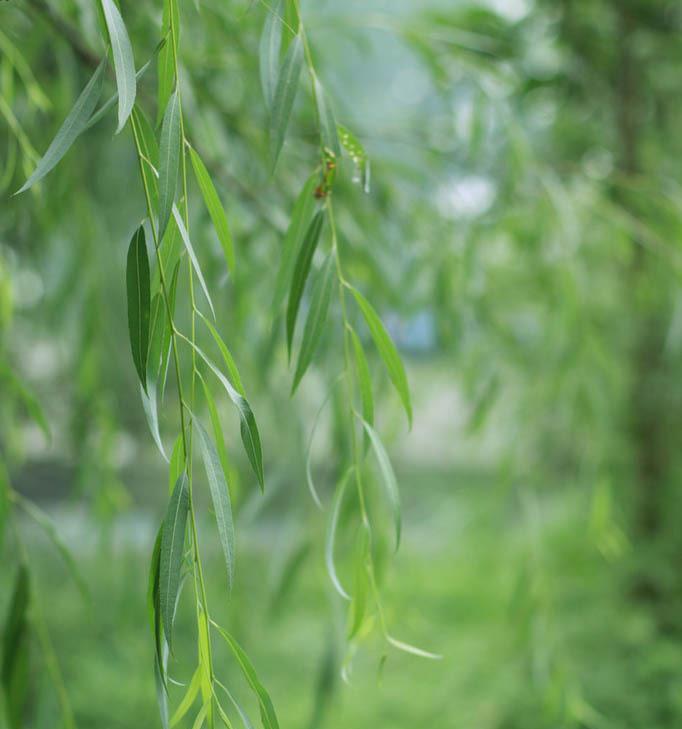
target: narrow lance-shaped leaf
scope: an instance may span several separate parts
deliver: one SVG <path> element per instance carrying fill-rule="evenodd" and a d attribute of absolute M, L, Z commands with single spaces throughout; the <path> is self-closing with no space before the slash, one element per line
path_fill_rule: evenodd
<path fill-rule="evenodd" d="M 371 377 L 365 353 L 359 338 L 354 330 L 350 327 L 350 334 L 353 345 L 358 382 L 362 406 L 362 413 L 363 419 L 371 425 L 374 425 L 374 404 Z M 368 437 L 365 432 L 365 440 L 368 444 Z"/>
<path fill-rule="evenodd" d="M 316 172 L 308 178 L 295 203 L 290 222 L 283 241 L 279 268 L 276 280 L 272 306 L 274 314 L 277 314 L 283 302 L 292 274 L 297 253 L 314 213 L 316 202 L 314 192 L 319 180 L 319 174 Z"/>
<path fill-rule="evenodd" d="M 157 124 L 161 121 L 175 84 L 175 75 L 174 54 L 176 50 L 173 46 L 173 39 L 171 35 L 171 13 L 173 28 L 177 36 L 180 27 L 178 6 L 176 0 L 163 0 L 162 33 L 169 40 L 159 53 L 158 68 L 158 82 L 157 103 L 158 115 Z"/>
<path fill-rule="evenodd" d="M 202 456 L 209 484 L 219 535 L 227 570 L 228 588 L 232 587 L 234 571 L 235 550 L 234 529 L 229 492 L 219 455 L 209 435 L 199 421 L 193 419 L 199 439 Z"/>
<path fill-rule="evenodd" d="M 158 706 L 163 729 L 168 729 L 168 703 L 166 678 L 168 650 L 163 634 L 160 604 L 160 559 L 163 525 L 162 523 L 158 531 L 153 550 L 150 566 L 147 597 L 148 615 L 155 648 L 155 680 Z"/>
<path fill-rule="evenodd" d="M 132 122 L 136 136 L 139 142 L 142 153 L 144 157 L 142 168 L 146 184 L 149 189 L 152 202 L 154 209 L 158 208 L 159 201 L 158 184 L 157 176 L 155 170 L 159 163 L 159 149 L 155 134 L 151 124 L 142 110 L 140 106 L 135 104 L 132 114 Z"/>
<path fill-rule="evenodd" d="M 105 19 L 111 45 L 118 93 L 118 124 L 117 133 L 121 131 L 132 111 L 136 95 L 136 75 L 132 48 L 127 31 L 119 10 L 114 0 L 101 0 Z"/>
<path fill-rule="evenodd" d="M 324 88 L 316 75 L 313 80 L 315 91 L 315 97 L 317 105 L 317 111 L 320 127 L 320 131 L 324 146 L 333 152 L 337 156 L 341 154 L 341 149 L 338 136 L 337 125 L 331 103 Z"/>
<path fill-rule="evenodd" d="M 346 488 L 354 469 L 350 468 L 344 475 L 338 483 L 333 499 L 325 541 L 325 561 L 328 573 L 335 589 L 344 599 L 349 600 L 351 599 L 343 587 L 337 574 L 334 559 L 334 549 L 341 507 Z"/>
<path fill-rule="evenodd" d="M 325 327 L 332 292 L 334 256 L 329 255 L 314 285 L 312 294 L 310 307 L 306 321 L 298 360 L 292 386 L 292 395 L 296 389 L 307 369 L 314 355 Z"/>
<path fill-rule="evenodd" d="M 402 522 L 400 496 L 395 475 L 388 455 L 378 435 L 375 430 L 370 424 L 363 420 L 362 422 L 365 429 L 369 436 L 380 470 L 386 496 L 391 508 L 394 523 L 396 539 L 395 549 L 397 550 L 400 543 Z"/>
<path fill-rule="evenodd" d="M 177 725 L 187 713 L 193 704 L 199 692 L 201 684 L 201 668 L 197 667 L 191 679 L 186 692 L 177 707 L 170 721 L 170 726 L 173 727 Z"/>
<path fill-rule="evenodd" d="M 235 387 L 240 394 L 245 397 L 245 392 L 239 372 L 235 361 L 230 351 L 217 330 L 207 318 L 200 313 L 200 316 L 209 330 L 221 353 L 231 379 Z"/>
<path fill-rule="evenodd" d="M 89 119 L 97 104 L 102 92 L 105 64 L 104 59 L 97 68 L 80 95 L 45 153 L 38 163 L 36 168 L 27 181 L 15 194 L 21 193 L 29 189 L 48 174 L 61 160 L 81 133 L 86 129 Z"/>
<path fill-rule="evenodd" d="M 372 336 L 374 342 L 388 372 L 389 376 L 399 395 L 406 413 L 410 427 L 412 423 L 412 410 L 408 382 L 402 361 L 394 344 L 376 312 L 364 296 L 354 288 L 350 287 L 352 293 L 363 315 Z"/>
<path fill-rule="evenodd" d="M 276 164 L 283 145 L 299 84 L 303 60 L 303 43 L 299 33 L 294 39 L 290 45 L 281 68 L 273 101 L 270 122 L 270 145 L 273 170 Z"/>
<path fill-rule="evenodd" d="M 231 635 L 215 622 L 211 621 L 213 625 L 218 631 L 232 651 L 238 663 L 247 682 L 254 693 L 258 701 L 261 713 L 261 718 L 265 729 L 279 729 L 279 725 L 275 710 L 268 692 L 260 681 L 254 667 L 246 653 Z"/>
<path fill-rule="evenodd" d="M 144 230 L 141 225 L 132 237 L 128 252 L 126 277 L 129 333 L 133 360 L 142 386 L 146 392 L 147 382 L 146 372 L 149 341 L 150 298 L 150 280 L 149 265 Z"/>
<path fill-rule="evenodd" d="M 163 119 L 160 140 L 159 165 L 159 208 L 158 235 L 161 240 L 169 222 L 175 198 L 180 163 L 181 143 L 180 107 L 178 92 L 176 88 L 169 101 Z"/>
<path fill-rule="evenodd" d="M 268 9 L 259 46 L 259 66 L 261 85 L 266 105 L 269 110 L 272 106 L 278 77 L 279 61 L 282 37 L 282 19 L 283 4 L 282 0 L 278 0 L 272 7 Z"/>
<path fill-rule="evenodd" d="M 362 524 L 360 539 L 357 545 L 354 561 L 354 581 L 352 602 L 350 608 L 348 637 L 349 641 L 356 636 L 362 626 L 366 614 L 369 583 L 367 567 L 369 548 L 369 528 L 367 524 Z"/>
<path fill-rule="evenodd" d="M 177 481 L 180 477 L 185 469 L 185 462 L 184 443 L 182 435 L 178 435 L 173 447 L 169 464 L 168 487 L 168 492 L 171 496 Z"/>
<path fill-rule="evenodd" d="M 172 642 L 172 629 L 176 600 L 180 584 L 180 578 L 183 559 L 186 525 L 189 506 L 189 497 L 187 477 L 184 472 L 178 479 L 170 499 L 163 526 L 159 568 L 160 572 L 159 591 L 161 612 L 164 630 L 169 646 Z"/>
<path fill-rule="evenodd" d="M 28 695 L 29 671 L 29 639 L 27 615 L 30 596 L 29 574 L 25 565 L 21 563 L 16 577 L 12 596 L 3 631 L 3 652 L 1 677 L 4 694 L 6 713 L 10 729 L 24 729 L 24 712 Z"/>
<path fill-rule="evenodd" d="M 215 401 L 209 387 L 201 374 L 197 373 L 202 385 L 213 432 L 214 436 L 214 440 L 221 466 L 226 483 L 228 482 L 229 470 L 229 461 L 225 445 L 225 441 L 221 423 Z"/>
<path fill-rule="evenodd" d="M 324 213 L 321 209 L 316 214 L 309 225 L 295 264 L 291 282 L 288 301 L 286 323 L 288 352 L 290 353 L 301 299 L 310 268 L 314 253 L 318 243 L 324 219 Z"/>
<path fill-rule="evenodd" d="M 219 239 L 229 270 L 233 271 L 235 267 L 235 256 L 233 243 L 225 211 L 206 167 L 195 149 L 190 147 L 189 152 L 194 172 L 205 204 Z"/>

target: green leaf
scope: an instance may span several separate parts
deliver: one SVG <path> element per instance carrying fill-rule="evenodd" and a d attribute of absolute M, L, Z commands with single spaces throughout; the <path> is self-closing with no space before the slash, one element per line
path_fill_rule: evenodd
<path fill-rule="evenodd" d="M 240 432 L 245 451 L 254 472 L 257 477 L 261 490 L 264 490 L 264 479 L 261 441 L 254 415 L 248 402 L 235 388 L 225 376 L 203 351 L 193 343 L 187 340 L 190 345 L 199 355 L 219 380 L 237 408 L 240 418 Z"/>
<path fill-rule="evenodd" d="M 136 75 L 132 47 L 121 14 L 114 0 L 101 0 L 107 28 L 111 45 L 118 93 L 118 124 L 117 133 L 121 131 L 132 111 L 136 95 Z"/>
<path fill-rule="evenodd" d="M 181 236 L 182 241 L 190 259 L 193 268 L 196 274 L 205 297 L 208 303 L 214 318 L 215 318 L 215 311 L 211 297 L 207 286 L 197 257 L 193 247 L 188 233 L 178 209 L 173 203 L 172 210 L 174 219 Z"/>
<path fill-rule="evenodd" d="M 181 140 L 180 107 L 179 96 L 176 89 L 170 98 L 164 114 L 160 139 L 159 168 L 159 205 L 158 238 L 162 238 L 170 219 L 175 197 L 180 164 Z"/>
<path fill-rule="evenodd" d="M 341 597 L 347 600 L 351 599 L 347 592 L 343 588 L 337 574 L 334 561 L 334 548 L 341 507 L 346 488 L 354 468 L 350 468 L 340 480 L 336 488 L 331 508 L 325 543 L 325 563 L 331 580 L 334 587 Z"/>
<path fill-rule="evenodd" d="M 271 108 L 274 99 L 278 76 L 279 62 L 282 38 L 282 24 L 281 19 L 283 11 L 283 0 L 278 0 L 275 5 L 268 9 L 259 46 L 259 66 L 261 85 L 267 108 Z"/>
<path fill-rule="evenodd" d="M 73 106 L 44 155 L 39 161 L 34 171 L 26 182 L 15 194 L 19 194 L 29 189 L 48 174 L 61 160 L 81 133 L 86 129 L 89 118 L 96 106 L 101 95 L 106 62 L 104 59 L 97 68 Z"/>
<path fill-rule="evenodd" d="M 442 655 L 430 652 L 396 639 L 389 635 L 386 635 L 387 641 L 396 648 L 404 652 L 420 657 L 434 660 L 438 660 L 442 659 Z"/>
<path fill-rule="evenodd" d="M 7 719 L 10 729 L 24 729 L 24 713 L 28 697 L 29 681 L 29 650 L 28 609 L 30 597 L 30 588 L 28 571 L 24 564 L 20 564 L 15 580 L 13 591 L 3 633 L 3 653 L 1 677 L 4 694 Z"/>
<path fill-rule="evenodd" d="M 372 336 L 374 342 L 388 372 L 390 378 L 400 397 L 408 419 L 409 426 L 412 426 L 412 411 L 409 388 L 403 364 L 394 344 L 379 317 L 373 308 L 363 295 L 353 287 L 349 287 L 361 311 Z"/>
<path fill-rule="evenodd" d="M 274 315 L 278 313 L 284 299 L 293 271 L 295 259 L 305 233 L 309 226 L 315 209 L 316 203 L 314 192 L 319 180 L 319 175 L 316 171 L 308 178 L 295 203 L 290 222 L 283 241 L 279 268 L 276 280 L 272 306 Z"/>
<path fill-rule="evenodd" d="M 233 271 L 235 267 L 235 253 L 226 215 L 222 204 L 208 172 L 202 160 L 194 148 L 190 147 L 189 152 L 194 172 L 206 206 L 221 244 L 228 268 Z"/>
<path fill-rule="evenodd" d="M 221 353 L 231 379 L 235 387 L 241 395 L 245 397 L 245 393 L 241 378 L 235 361 L 230 351 L 217 330 L 209 320 L 200 313 L 201 318 L 209 330 Z"/>
<path fill-rule="evenodd" d="M 388 455 L 375 429 L 367 422 L 363 420 L 362 423 L 369 436 L 379 467 L 381 474 L 385 492 L 392 511 L 396 537 L 396 543 L 395 550 L 399 548 L 401 533 L 401 509 L 400 496 L 394 472 Z"/>
<path fill-rule="evenodd" d="M 177 33 L 180 27 L 178 6 L 176 0 L 165 0 L 163 4 L 162 29 L 162 35 L 169 40 L 159 53 L 158 68 L 157 113 L 157 124 L 161 121 L 169 99 L 175 86 L 175 74 L 174 55 L 175 51 L 171 36 L 171 13 L 173 20 L 173 26 Z"/>
<path fill-rule="evenodd" d="M 291 390 L 293 394 L 306 371 L 314 355 L 325 327 L 332 291 L 334 257 L 329 255 L 320 272 L 313 288 L 310 307 L 306 321 L 296 369 Z"/>
<path fill-rule="evenodd" d="M 166 680 L 168 650 L 163 634 L 162 621 L 160 605 L 160 558 L 163 528 L 163 524 L 160 525 L 154 545 L 150 566 L 147 599 L 148 613 L 155 649 L 155 661 L 154 666 L 157 700 L 163 729 L 169 729 L 168 713 L 167 678 Z"/>
<path fill-rule="evenodd" d="M 367 563 L 369 555 L 369 534 L 367 526 L 363 524 L 361 530 L 361 536 L 357 546 L 354 564 L 354 584 L 353 595 L 350 608 L 350 617 L 348 635 L 348 640 L 354 638 L 362 626 L 367 609 L 368 587 Z"/>
<path fill-rule="evenodd" d="M 185 458 L 183 437 L 182 435 L 178 435 L 174 444 L 169 464 L 169 478 L 168 489 L 169 495 L 171 495 L 177 481 L 180 477 L 185 469 Z"/>
<path fill-rule="evenodd" d="M 199 437 L 201 452 L 208 480 L 218 528 L 219 535 L 227 570 L 228 584 L 228 589 L 232 588 L 234 572 L 235 551 L 234 528 L 228 487 L 226 479 L 218 453 L 209 435 L 198 420 L 194 419 L 197 433 Z"/>
<path fill-rule="evenodd" d="M 229 473 L 229 464 L 222 427 L 214 398 L 206 382 L 201 374 L 197 373 L 202 384 L 214 436 L 215 443 L 223 473 L 226 482 L 227 484 Z"/>
<path fill-rule="evenodd" d="M 313 82 L 315 89 L 315 95 L 321 135 L 324 146 L 337 156 L 341 154 L 341 149 L 338 136 L 337 125 L 331 103 L 327 96 L 326 92 L 316 75 Z"/>
<path fill-rule="evenodd" d="M 270 122 L 270 144 L 273 171 L 282 148 L 298 88 L 303 61 L 303 43 L 299 33 L 290 45 L 281 68 L 273 101 Z"/>
<path fill-rule="evenodd" d="M 350 327 L 350 333 L 353 346 L 359 387 L 362 406 L 362 413 L 363 419 L 371 425 L 374 425 L 374 406 L 372 385 L 370 372 L 364 350 L 359 338 L 354 330 Z"/>
<path fill-rule="evenodd" d="M 28 414 L 34 422 L 41 430 L 48 441 L 52 439 L 48 423 L 42 408 L 38 400 L 32 392 L 11 369 L 5 362 L 0 361 L 0 377 L 4 380 L 8 381 L 10 389 L 21 401 Z"/>
<path fill-rule="evenodd" d="M 160 433 L 158 415 L 157 393 L 156 382 L 148 382 L 147 387 L 147 392 L 140 384 L 140 393 L 146 421 L 151 435 L 157 447 L 165 461 L 168 462 L 168 457 L 164 448 Z"/>
<path fill-rule="evenodd" d="M 177 725 L 188 712 L 198 695 L 201 683 L 201 667 L 197 667 L 189 684 L 188 688 L 170 721 L 170 726 L 173 727 Z"/>
<path fill-rule="evenodd" d="M 140 226 L 132 238 L 128 251 L 126 276 L 129 332 L 130 341 L 133 360 L 142 386 L 146 392 L 147 383 L 146 370 L 149 345 L 150 295 L 150 280 L 149 265 L 145 238 L 144 227 Z"/>
<path fill-rule="evenodd" d="M 308 228 L 297 257 L 291 281 L 288 301 L 286 322 L 288 351 L 290 354 L 300 303 L 314 253 L 318 243 L 324 219 L 324 211 L 320 210 L 314 216 Z"/>
<path fill-rule="evenodd" d="M 189 506 L 189 496 L 187 475 L 183 473 L 178 479 L 168 504 L 168 508 L 163 525 L 162 539 L 160 557 L 160 605 L 164 630 L 169 646 L 172 642 L 172 628 L 174 616 L 176 599 L 179 591 L 180 577 L 183 559 L 186 525 Z"/>
<path fill-rule="evenodd" d="M 247 682 L 258 700 L 264 729 L 279 729 L 279 723 L 271 700 L 267 691 L 260 681 L 254 667 L 246 653 L 229 633 L 216 623 L 211 621 L 212 624 L 218 631 L 232 651 L 238 663 Z"/>

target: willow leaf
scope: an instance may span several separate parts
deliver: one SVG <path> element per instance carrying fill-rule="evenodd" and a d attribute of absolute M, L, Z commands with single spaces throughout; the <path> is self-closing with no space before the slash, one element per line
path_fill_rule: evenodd
<path fill-rule="evenodd" d="M 198 666 L 193 675 L 186 692 L 173 715 L 170 721 L 170 726 L 173 727 L 177 725 L 187 713 L 193 704 L 199 692 L 201 681 L 201 670 Z"/>
<path fill-rule="evenodd" d="M 160 138 L 159 169 L 159 212 L 159 230 L 158 235 L 161 240 L 169 222 L 175 198 L 180 163 L 181 145 L 180 103 L 177 88 L 170 98 L 164 114 Z"/>
<path fill-rule="evenodd" d="M 332 291 L 334 258 L 329 255 L 317 279 L 313 288 L 310 307 L 306 321 L 298 360 L 291 391 L 293 394 L 310 364 L 319 344 L 320 339 L 325 327 Z"/>
<path fill-rule="evenodd" d="M 129 37 L 119 10 L 114 0 L 101 0 L 102 7 L 111 44 L 118 95 L 118 124 L 117 133 L 121 131 L 132 111 L 136 95 L 136 77 L 133 53 Z"/>
<path fill-rule="evenodd" d="M 224 208 L 209 174 L 202 160 L 194 148 L 190 147 L 189 152 L 194 172 L 205 204 L 219 239 L 229 270 L 233 271 L 235 267 L 235 256 L 233 242 Z"/>
<path fill-rule="evenodd" d="M 160 604 L 164 630 L 169 646 L 172 642 L 172 628 L 175 610 L 175 606 L 180 584 L 180 577 L 183 559 L 186 525 L 189 506 L 189 497 L 187 476 L 184 472 L 178 479 L 170 499 L 163 525 L 160 559 Z"/>
<path fill-rule="evenodd" d="M 278 313 L 284 299 L 292 274 L 296 257 L 307 229 L 314 213 L 316 202 L 314 193 L 319 177 L 318 173 L 315 173 L 308 178 L 295 203 L 290 222 L 283 241 L 279 268 L 276 280 L 272 306 L 274 315 Z"/>
<path fill-rule="evenodd" d="M 240 374 L 235 361 L 229 349 L 217 330 L 209 320 L 201 314 L 200 315 L 210 332 L 220 351 L 233 383 L 235 387 L 241 395 L 245 397 L 245 393 Z"/>
<path fill-rule="evenodd" d="M 372 385 L 370 372 L 362 344 L 354 329 L 350 328 L 350 333 L 353 346 L 359 387 L 362 406 L 362 418 L 372 426 L 374 425 L 374 406 Z"/>
<path fill-rule="evenodd" d="M 442 655 L 430 652 L 420 648 L 396 639 L 389 635 L 386 635 L 387 641 L 396 648 L 404 652 L 420 657 L 434 660 L 438 660 L 442 659 Z"/>
<path fill-rule="evenodd" d="M 369 547 L 369 536 L 367 528 L 363 525 L 360 541 L 356 549 L 354 568 L 354 582 L 353 595 L 350 610 L 350 615 L 348 635 L 349 641 L 356 636 L 362 626 L 365 616 L 367 608 L 369 583 L 368 585 L 367 563 Z"/>
<path fill-rule="evenodd" d="M 33 393 L 12 370 L 6 362 L 0 361 L 0 380 L 4 380 L 8 382 L 10 391 L 20 399 L 28 414 L 34 422 L 41 430 L 48 441 L 51 440 L 51 434 L 47 420 L 39 401 Z"/>
<path fill-rule="evenodd" d="M 183 436 L 178 434 L 173 447 L 169 464 L 169 473 L 168 490 L 170 496 L 172 494 L 176 483 L 185 469 L 185 458 Z"/>
<path fill-rule="evenodd" d="M 86 129 L 89 117 L 93 112 L 101 95 L 106 61 L 102 60 L 78 98 L 43 156 L 39 161 L 34 171 L 25 183 L 15 194 L 21 193 L 29 189 L 48 174 L 61 160 L 81 133 Z"/>
<path fill-rule="evenodd" d="M 177 33 L 180 27 L 178 6 L 176 0 L 165 0 L 163 4 L 162 33 L 170 41 L 160 50 L 158 64 L 158 75 L 157 108 L 158 112 L 157 125 L 161 120 L 175 85 L 175 74 L 174 55 L 178 48 L 173 48 L 173 41 L 171 31 L 171 14 L 173 28 Z"/>
<path fill-rule="evenodd" d="M 333 152 L 337 156 L 341 154 L 341 149 L 339 141 L 336 122 L 333 108 L 324 88 L 316 75 L 313 80 L 315 91 L 315 97 L 320 128 L 321 135 L 324 146 Z"/>
<path fill-rule="evenodd" d="M 376 312 L 364 296 L 354 288 L 350 287 L 353 295 L 360 309 L 391 380 L 399 395 L 406 413 L 411 428 L 412 422 L 412 409 L 408 382 L 402 361 L 393 342 Z"/>
<path fill-rule="evenodd" d="M 272 166 L 274 170 L 283 145 L 299 84 L 303 61 L 303 41 L 298 33 L 290 45 L 286 55 L 279 75 L 272 105 L 270 124 L 270 143 Z"/>
<path fill-rule="evenodd" d="M 398 549 L 401 535 L 401 509 L 400 496 L 394 472 L 390 460 L 381 440 L 373 427 L 367 422 L 363 420 L 363 426 L 368 434 L 379 466 L 386 495 L 392 510 L 396 537 L 396 550 Z"/>
<path fill-rule="evenodd" d="M 229 460 L 227 454 L 222 426 L 214 398 L 207 384 L 202 375 L 198 373 L 202 385 L 213 432 L 215 444 L 226 484 L 229 479 Z"/>
<path fill-rule="evenodd" d="M 29 680 L 29 637 L 27 616 L 30 597 L 29 575 L 25 565 L 21 564 L 16 575 L 13 591 L 3 631 L 3 650 L 2 667 L 0 676 L 4 692 L 6 715 L 10 729 L 24 729 L 24 712 L 28 698 Z"/>
<path fill-rule="evenodd" d="M 260 708 L 262 721 L 265 729 L 279 729 L 279 725 L 275 710 L 268 692 L 260 681 L 254 667 L 246 653 L 229 633 L 216 623 L 211 621 L 213 625 L 218 631 L 230 648 L 238 663 L 247 682 L 257 698 Z"/>
<path fill-rule="evenodd" d="M 228 590 L 232 587 L 234 574 L 235 548 L 234 529 L 230 499 L 227 482 L 217 450 L 209 435 L 199 421 L 194 418 L 194 422 L 199 439 L 202 456 L 209 484 L 219 535 L 227 570 L 228 584 Z"/>
<path fill-rule="evenodd" d="M 338 137 L 343 147 L 347 152 L 353 161 L 355 166 L 354 182 L 358 182 L 362 185 L 364 192 L 369 193 L 370 187 L 370 162 L 366 152 L 363 146 L 354 134 L 349 130 L 341 125 L 337 125 Z"/>
<path fill-rule="evenodd" d="M 148 615 L 155 648 L 155 675 L 157 694 L 157 699 L 163 727 L 167 729 L 168 725 L 168 708 L 166 675 L 167 647 L 163 634 L 160 604 L 160 593 L 159 589 L 160 577 L 160 557 L 163 527 L 162 523 L 157 533 L 150 564 L 147 599 Z"/>
<path fill-rule="evenodd" d="M 254 415 L 248 402 L 236 389 L 220 370 L 200 348 L 188 340 L 189 344 L 199 355 L 213 373 L 220 381 L 231 399 L 237 408 L 240 418 L 240 432 L 244 448 L 252 468 L 258 480 L 260 488 L 264 490 L 264 479 L 261 441 Z"/>
<path fill-rule="evenodd" d="M 321 209 L 314 216 L 308 228 L 296 260 L 291 282 L 288 301 L 286 323 L 288 352 L 290 353 L 301 299 L 310 268 L 314 253 L 318 243 L 324 219 L 324 213 Z"/>
<path fill-rule="evenodd" d="M 164 448 L 160 433 L 158 414 L 157 391 L 156 382 L 147 382 L 147 391 L 140 385 L 140 393 L 145 416 L 150 433 L 159 451 L 166 462 L 169 460 Z"/>
<path fill-rule="evenodd" d="M 144 227 L 140 226 L 133 236 L 128 250 L 126 279 L 127 289 L 128 319 L 130 341 L 133 360 L 142 386 L 146 392 L 147 383 L 146 370 L 149 345 L 150 295 L 150 281 L 149 264 L 145 238 Z"/>
<path fill-rule="evenodd" d="M 334 587 L 341 597 L 347 600 L 351 599 L 343 587 L 338 577 L 335 566 L 334 557 L 334 549 L 339 518 L 342 503 L 346 488 L 353 470 L 351 467 L 345 474 L 338 483 L 334 496 L 331 508 L 325 543 L 325 561 L 328 573 Z"/>
<path fill-rule="evenodd" d="M 279 62 L 282 38 L 282 24 L 281 20 L 283 9 L 283 0 L 279 0 L 268 10 L 259 45 L 259 68 L 261 85 L 267 108 L 272 108 L 278 76 Z"/>

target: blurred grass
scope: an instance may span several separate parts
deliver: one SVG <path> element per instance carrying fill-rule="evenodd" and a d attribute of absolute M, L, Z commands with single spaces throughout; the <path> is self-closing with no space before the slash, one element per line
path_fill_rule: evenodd
<path fill-rule="evenodd" d="M 344 609 L 328 588 L 320 543 L 309 549 L 286 593 L 277 592 L 277 569 L 267 561 L 297 548 L 295 531 L 266 514 L 239 529 L 238 577 L 233 599 L 226 601 L 218 545 L 204 537 L 214 616 L 246 646 L 271 693 L 283 727 L 471 727 L 475 729 L 553 727 L 674 727 L 682 720 L 682 657 L 679 640 L 656 631 L 651 611 L 622 592 L 632 555 L 626 548 L 608 561 L 597 548 L 604 538 L 590 520 L 592 493 L 578 485 L 534 494 L 496 485 L 500 481 L 485 473 L 412 471 L 402 468 L 400 477 L 405 498 L 405 542 L 387 577 L 385 601 L 390 628 L 397 637 L 443 654 L 443 661 L 428 661 L 391 650 L 379 677 L 378 666 L 386 647 L 378 642 L 365 644 L 353 660 L 349 686 L 338 680 L 338 654 L 331 684 L 317 696 L 324 708 L 315 716 L 316 688 L 325 659 L 338 638 Z M 80 727 L 158 727 L 151 664 L 151 644 L 146 630 L 146 572 L 153 531 L 151 516 L 130 518 L 106 535 L 97 524 L 58 514 L 63 532 L 78 543 L 98 542 L 97 549 L 76 549 L 87 583 L 92 586 L 92 606 L 86 607 L 53 552 L 39 534 L 30 531 L 30 553 L 40 579 L 41 599 Z M 193 666 L 190 610 L 182 611 L 177 628 L 176 660 L 170 665 L 173 678 L 187 682 Z M 255 719 L 257 712 L 231 659 L 215 640 L 218 674 L 234 687 Z M 54 727 L 54 708 L 49 699 L 35 705 L 36 727 Z M 213 525 L 206 523 L 199 533 L 212 534 Z M 42 663 L 34 661 L 35 671 L 43 673 Z"/>

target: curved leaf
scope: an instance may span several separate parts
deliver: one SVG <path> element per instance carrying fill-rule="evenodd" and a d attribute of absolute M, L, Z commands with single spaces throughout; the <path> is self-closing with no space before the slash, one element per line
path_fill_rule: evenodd
<path fill-rule="evenodd" d="M 316 75 L 313 82 L 315 89 L 315 96 L 317 107 L 317 111 L 323 145 L 337 156 L 341 154 L 341 149 L 339 141 L 336 122 L 332 106 L 324 88 Z"/>
<path fill-rule="evenodd" d="M 281 68 L 273 100 L 270 123 L 270 143 L 272 166 L 274 170 L 285 139 L 286 133 L 298 88 L 303 61 L 303 43 L 300 35 L 298 33 L 290 45 Z"/>
<path fill-rule="evenodd" d="M 338 483 L 333 499 L 325 541 L 325 562 L 329 576 L 335 589 L 344 599 L 349 600 L 351 599 L 347 592 L 343 588 L 337 574 L 334 561 L 334 548 L 339 517 L 345 491 L 353 469 L 351 467 L 345 474 Z"/>
<path fill-rule="evenodd" d="M 159 179 L 158 183 L 159 191 L 159 204 L 158 239 L 162 238 L 170 219 L 175 197 L 179 171 L 181 146 L 180 103 L 177 88 L 170 98 L 164 114 L 160 138 L 159 167 Z"/>
<path fill-rule="evenodd" d="M 132 111 L 136 95 L 136 75 L 132 48 L 127 31 L 119 10 L 114 0 L 101 0 L 102 7 L 111 44 L 118 94 L 118 124 L 117 133 L 121 131 Z"/>
<path fill-rule="evenodd" d="M 144 227 L 140 226 L 132 237 L 128 252 L 126 277 L 129 333 L 133 361 L 143 388 L 146 393 L 147 383 L 146 370 L 149 345 L 150 295 L 150 281 L 149 264 L 145 238 Z"/>

